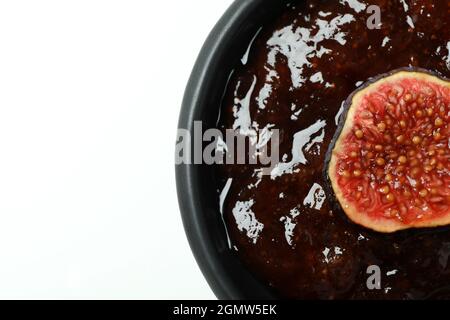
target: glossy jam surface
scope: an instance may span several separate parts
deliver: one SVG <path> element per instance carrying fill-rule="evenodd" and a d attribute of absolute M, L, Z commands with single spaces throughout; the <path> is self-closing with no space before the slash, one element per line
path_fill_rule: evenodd
<path fill-rule="evenodd" d="M 446 0 L 425 1 L 395 0 L 366 1 L 362 0 L 319 1 L 306 0 L 291 3 L 277 20 L 264 25 L 256 35 L 240 65 L 236 66 L 225 92 L 219 124 L 221 129 L 233 128 L 246 136 L 272 128 L 280 130 L 280 152 L 283 162 L 271 175 L 262 175 L 259 165 L 219 165 L 217 170 L 223 213 L 232 247 L 249 269 L 281 297 L 294 298 L 346 299 L 351 298 L 386 299 L 450 298 L 450 230 L 446 228 L 410 230 L 388 235 L 373 232 L 350 222 L 326 192 L 323 173 L 325 154 L 337 127 L 343 103 L 354 90 L 369 78 L 403 67 L 411 66 L 424 68 L 450 78 L 450 3 Z M 373 290 L 367 288 L 367 267 L 377 264 L 381 271 L 381 288 Z M 367 27 L 368 14 L 366 10 L 373 3 L 381 8 L 381 28 L 372 30 Z"/>
<path fill-rule="evenodd" d="M 380 231 L 387 220 L 394 221 L 397 225 L 393 231 L 418 225 L 445 225 L 450 221 L 450 164 L 449 133 L 450 91 L 450 81 L 444 81 L 433 75 L 420 72 L 406 71 L 398 71 L 383 77 L 358 91 L 346 104 L 352 110 L 345 121 L 346 128 L 334 149 L 333 156 L 336 160 L 334 178 L 337 182 L 335 188 L 342 192 L 341 202 L 347 214 L 364 215 L 368 217 L 367 222 L 372 221 L 372 229 Z"/>

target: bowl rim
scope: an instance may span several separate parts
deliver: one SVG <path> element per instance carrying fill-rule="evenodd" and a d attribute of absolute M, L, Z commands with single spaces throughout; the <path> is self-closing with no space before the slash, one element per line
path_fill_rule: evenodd
<path fill-rule="evenodd" d="M 248 283 L 255 293 L 243 292 L 243 284 L 239 284 L 232 276 L 226 266 L 222 263 L 216 248 L 205 240 L 205 231 L 206 223 L 199 212 L 202 208 L 198 205 L 199 191 L 196 187 L 196 178 L 195 165 L 185 164 L 179 164 L 175 166 L 178 201 L 186 236 L 198 265 L 212 290 L 218 299 L 273 299 L 274 295 L 262 292 L 267 291 L 254 282 Z M 195 119 L 199 116 L 198 112 L 199 107 L 204 101 L 205 89 L 212 76 L 208 71 L 217 67 L 217 63 L 225 43 L 232 41 L 235 35 L 241 31 L 239 24 L 248 20 L 250 16 L 258 7 L 271 5 L 269 0 L 235 0 L 216 24 L 205 41 L 192 70 L 184 95 L 178 124 L 178 128 L 182 128 L 192 133 Z"/>

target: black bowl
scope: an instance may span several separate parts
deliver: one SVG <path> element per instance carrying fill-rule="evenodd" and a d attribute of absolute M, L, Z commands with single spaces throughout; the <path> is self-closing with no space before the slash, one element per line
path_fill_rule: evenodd
<path fill-rule="evenodd" d="M 193 253 L 206 279 L 218 298 L 223 299 L 272 299 L 276 297 L 271 289 L 256 279 L 242 264 L 235 253 L 228 248 L 227 236 L 219 210 L 219 195 L 213 166 L 182 164 L 176 166 L 176 174 L 178 198 L 185 230 Z M 191 74 L 185 93 L 178 127 L 186 129 L 194 136 L 194 121 L 202 121 L 203 130 L 216 127 L 222 99 L 227 82 L 232 71 L 245 52 L 249 43 L 263 23 L 272 19 L 285 7 L 288 1 L 258 0 L 236 0 L 217 23 L 204 44 Z"/>

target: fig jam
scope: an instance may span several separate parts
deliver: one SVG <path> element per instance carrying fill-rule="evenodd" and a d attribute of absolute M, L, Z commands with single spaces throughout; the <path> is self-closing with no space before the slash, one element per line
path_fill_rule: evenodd
<path fill-rule="evenodd" d="M 323 174 L 325 154 L 336 130 L 343 103 L 354 90 L 369 78 L 403 67 L 421 67 L 444 77 L 450 77 L 450 4 L 447 0 L 381 0 L 375 1 L 353 0 L 327 1 L 291 1 L 277 19 L 262 26 L 249 46 L 249 50 L 231 75 L 221 108 L 219 128 L 223 130 L 233 128 L 245 135 L 266 129 L 278 129 L 280 141 L 279 149 L 284 165 L 272 175 L 262 175 L 259 165 L 217 165 L 217 172 L 223 212 L 231 247 L 250 270 L 282 298 L 335 299 L 405 299 L 450 298 L 450 231 L 448 227 L 410 230 L 389 234 L 373 232 L 349 221 L 325 187 L 326 182 Z M 368 286 L 371 266 L 377 266 L 381 272 L 379 287 Z M 375 4 L 380 10 L 380 23 L 375 29 L 367 26 L 373 12 L 368 9 Z"/>

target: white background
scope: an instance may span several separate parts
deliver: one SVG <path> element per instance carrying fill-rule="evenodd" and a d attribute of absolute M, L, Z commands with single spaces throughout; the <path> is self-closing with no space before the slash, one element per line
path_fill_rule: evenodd
<path fill-rule="evenodd" d="M 186 240 L 177 205 L 173 162 L 176 128 L 183 91 L 197 54 L 209 31 L 232 1 L 228 0 L 124 1 L 100 0 L 10 1 L 0 1 L 0 298 L 68 298 L 181 299 L 214 298 L 195 262 Z"/>

